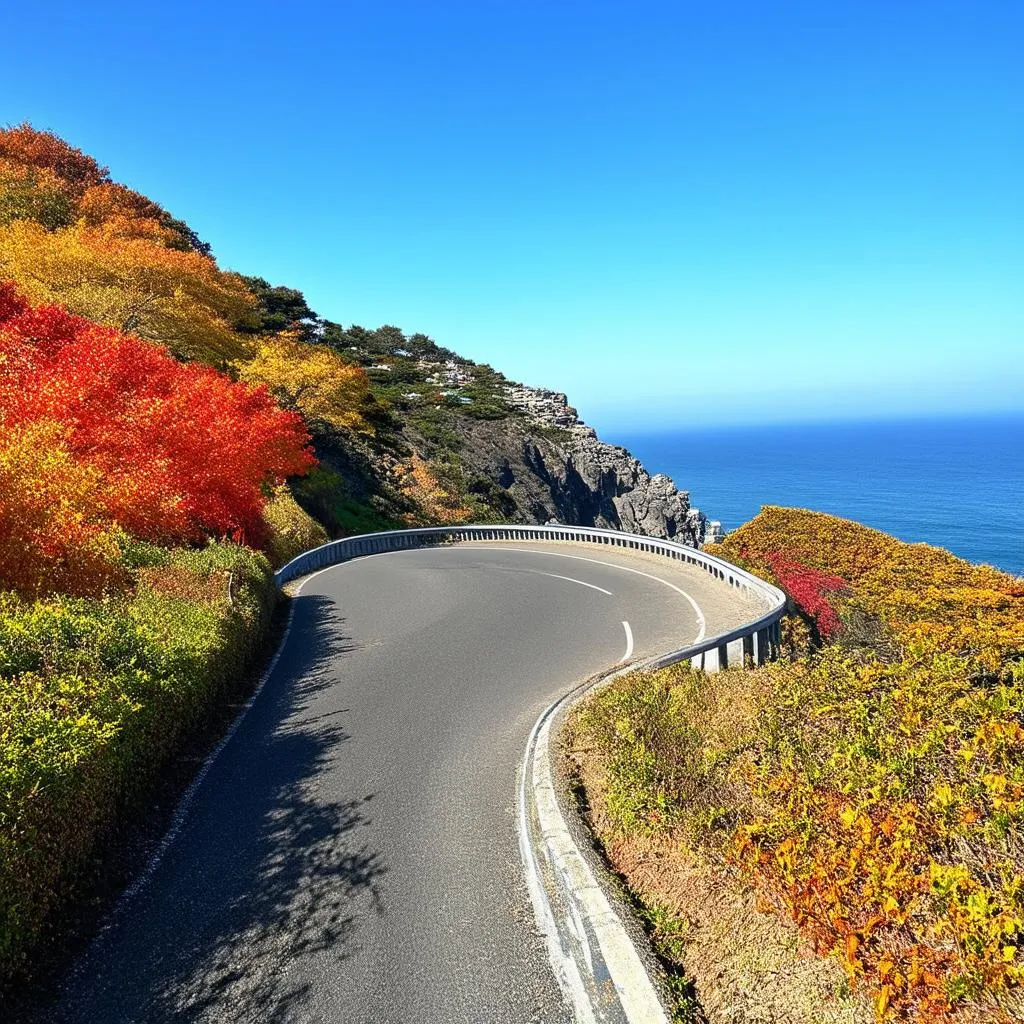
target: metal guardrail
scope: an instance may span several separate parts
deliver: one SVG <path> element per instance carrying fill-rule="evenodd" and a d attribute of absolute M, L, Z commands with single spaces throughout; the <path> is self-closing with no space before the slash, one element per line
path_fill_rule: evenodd
<path fill-rule="evenodd" d="M 752 622 L 657 658 L 648 667 L 659 668 L 687 660 L 697 668 L 713 671 L 733 665 L 761 664 L 777 655 L 779 646 L 779 624 L 785 610 L 786 597 L 779 589 L 724 560 L 676 542 L 615 531 L 573 526 L 501 525 L 474 525 L 423 528 L 358 535 L 335 541 L 310 550 L 290 561 L 274 575 L 278 586 L 317 570 L 357 558 L 380 553 L 471 541 L 552 541 L 575 542 L 643 551 L 695 566 L 727 585 L 751 594 L 764 605 L 765 612 Z"/>

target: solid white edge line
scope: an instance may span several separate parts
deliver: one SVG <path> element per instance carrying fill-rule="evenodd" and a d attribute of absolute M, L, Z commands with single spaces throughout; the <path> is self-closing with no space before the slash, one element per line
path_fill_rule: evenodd
<path fill-rule="evenodd" d="M 558 804 L 550 760 L 550 725 L 556 711 L 564 704 L 573 703 L 597 687 L 623 675 L 642 669 L 648 662 L 608 673 L 588 686 L 578 688 L 556 699 L 542 712 L 530 732 L 520 771 L 518 828 L 520 850 L 538 929 L 545 937 L 550 962 L 567 1001 L 579 1022 L 593 1020 L 597 1012 L 574 958 L 563 947 L 529 833 L 528 803 L 526 793 L 527 777 L 531 779 L 539 836 L 552 869 L 560 876 L 564 892 L 579 905 L 570 904 L 569 913 L 573 924 L 582 915 L 595 937 L 629 1024 L 669 1024 L 656 988 L 632 938 L 576 844 Z M 701 629 L 693 644 L 702 640 L 706 629 L 704 613 L 692 598 L 670 582 L 650 576 L 685 595 L 696 610 Z M 628 621 L 622 620 L 627 646 L 620 664 L 633 655 L 633 636 Z M 590 963 L 591 955 L 584 928 L 581 945 L 585 959 Z M 651 575 L 621 566 L 614 566 L 646 576 Z"/>
<path fill-rule="evenodd" d="M 148 882 L 184 826 L 196 794 L 216 760 L 230 741 L 276 668 L 289 637 L 293 623 L 295 606 L 292 602 L 289 606 L 285 628 L 274 654 L 251 694 L 241 708 L 226 732 L 208 756 L 180 798 L 169 827 L 144 868 L 121 894 L 97 935 L 95 942 L 110 928 L 127 906 Z M 298 597 L 306 583 L 334 566 L 328 566 L 303 577 L 294 590 L 292 597 Z"/>
<path fill-rule="evenodd" d="M 597 1012 L 572 956 L 564 950 L 529 833 L 526 787 L 530 778 L 537 815 L 539 835 L 552 869 L 561 876 L 566 893 L 575 898 L 596 940 L 629 1024 L 668 1024 L 668 1019 L 655 987 L 631 937 L 573 839 L 557 801 L 550 761 L 550 722 L 562 705 L 574 703 L 592 690 L 623 675 L 642 669 L 643 664 L 608 673 L 591 684 L 562 695 L 541 713 L 530 732 L 520 770 L 518 829 L 520 850 L 538 929 L 544 936 L 555 975 L 578 1023 L 593 1021 Z M 590 960 L 589 946 L 584 934 L 583 955 Z M 578 911 L 570 906 L 570 914 L 575 920 Z"/>
<path fill-rule="evenodd" d="M 563 889 L 575 903 L 596 939 L 626 1018 L 630 1024 L 655 1024 L 667 1021 L 658 993 L 632 939 L 572 837 L 557 801 L 550 759 L 549 731 L 554 714 L 546 716 L 535 741 L 533 757 L 533 782 L 538 822 L 550 862 L 562 879 Z"/>
<path fill-rule="evenodd" d="M 695 613 L 699 627 L 698 632 L 692 642 L 694 644 L 698 643 L 706 637 L 706 620 L 702 610 L 694 598 L 680 587 L 661 577 L 636 569 L 616 563 L 570 554 L 564 552 L 544 551 L 536 549 L 507 546 L 488 545 L 477 542 L 471 542 L 477 550 L 483 549 L 505 551 L 513 550 L 523 552 L 569 558 L 606 566 L 639 575 L 656 581 L 677 592 L 689 602 Z"/>
<path fill-rule="evenodd" d="M 527 799 L 527 786 L 528 768 L 537 735 L 545 718 L 558 703 L 557 701 L 545 710 L 534 724 L 526 743 L 520 776 L 518 818 L 519 845 L 528 890 L 533 904 L 535 921 L 539 932 L 543 935 L 554 975 L 578 1024 L 597 1024 L 590 999 L 575 960 L 563 950 L 554 917 L 529 835 Z"/>

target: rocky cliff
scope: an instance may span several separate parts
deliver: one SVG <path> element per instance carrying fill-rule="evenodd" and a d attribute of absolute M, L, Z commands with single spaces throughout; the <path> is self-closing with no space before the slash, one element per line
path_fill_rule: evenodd
<path fill-rule="evenodd" d="M 518 415 L 497 421 L 462 421 L 462 461 L 471 474 L 489 479 L 504 492 L 508 517 L 522 522 L 559 522 L 623 530 L 656 537 L 673 538 L 695 546 L 713 538 L 718 524 L 708 522 L 700 509 L 691 507 L 688 492 L 678 490 L 670 478 L 662 474 L 651 475 L 639 461 L 624 448 L 601 441 L 593 428 L 582 422 L 564 394 L 510 383 L 505 390 L 507 402 Z"/>
<path fill-rule="evenodd" d="M 718 523 L 708 522 L 666 475 L 651 475 L 627 449 L 604 442 L 581 420 L 563 393 L 513 383 L 492 368 L 443 349 L 423 335 L 406 336 L 396 328 L 385 327 L 373 332 L 354 327 L 340 333 L 333 344 L 367 371 L 374 404 L 363 413 L 374 429 L 370 435 L 322 435 L 315 437 L 317 452 L 326 470 L 295 484 L 297 499 L 335 535 L 396 526 L 475 521 L 558 522 L 623 530 L 697 545 L 718 538 Z"/>

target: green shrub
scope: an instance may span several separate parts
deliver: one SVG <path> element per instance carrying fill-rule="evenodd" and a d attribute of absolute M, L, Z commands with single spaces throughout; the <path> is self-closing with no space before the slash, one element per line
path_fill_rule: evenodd
<path fill-rule="evenodd" d="M 242 675 L 266 639 L 276 593 L 266 558 L 238 545 L 213 544 L 202 550 L 168 552 L 163 559 L 147 548 L 136 548 L 137 582 L 134 596 L 97 600 L 56 597 L 31 603 L 0 593 L 0 980 L 15 975 L 57 911 L 73 892 L 87 863 L 118 819 L 135 808 L 155 776 Z"/>
<path fill-rule="evenodd" d="M 335 471 L 321 465 L 305 477 L 297 480 L 292 485 L 295 499 L 302 508 L 325 527 L 330 537 L 338 537 L 401 528 L 403 524 L 381 512 L 369 502 L 360 500 L 353 496 L 343 477 Z"/>

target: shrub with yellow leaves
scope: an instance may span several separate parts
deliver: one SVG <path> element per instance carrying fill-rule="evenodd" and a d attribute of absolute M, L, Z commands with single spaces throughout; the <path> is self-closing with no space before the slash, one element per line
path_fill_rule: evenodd
<path fill-rule="evenodd" d="M 238 377 L 247 383 L 265 385 L 284 408 L 300 413 L 311 426 L 327 427 L 367 434 L 374 432 L 361 413 L 369 394 L 369 383 L 366 373 L 361 367 L 346 362 L 327 345 L 304 343 L 294 333 L 284 332 L 277 335 L 261 338 L 251 359 L 237 364 Z"/>
<path fill-rule="evenodd" d="M 847 586 L 830 593 L 840 625 L 834 637 L 809 649 L 807 627 L 790 628 L 789 661 L 711 678 L 682 667 L 622 680 L 592 700 L 584 717 L 589 739 L 605 752 L 610 814 L 623 829 L 673 828 L 688 841 L 729 860 L 753 882 L 766 904 L 793 918 L 818 949 L 839 959 L 853 983 L 872 992 L 880 1021 L 1006 1022 L 1024 1015 L 1024 581 L 925 545 L 907 544 L 852 522 L 808 511 L 770 507 L 712 550 L 785 586 L 794 565 L 841 578 Z M 723 749 L 714 693 L 740 688 L 752 696 L 735 739 Z"/>
<path fill-rule="evenodd" d="M 264 549 L 274 567 L 278 568 L 303 552 L 327 542 L 329 538 L 323 527 L 299 506 L 286 484 L 282 484 L 275 489 L 271 498 L 264 507 L 262 515 L 267 531 L 267 539 Z"/>

